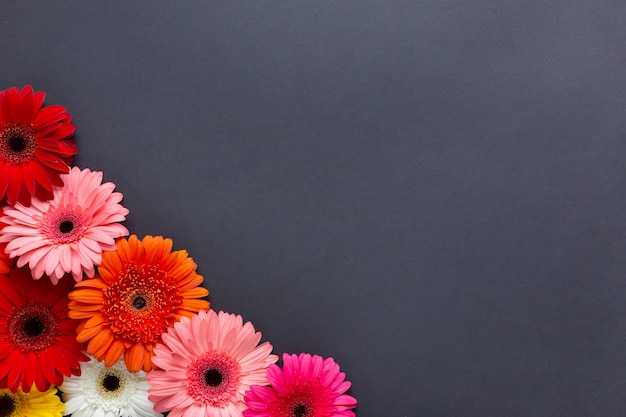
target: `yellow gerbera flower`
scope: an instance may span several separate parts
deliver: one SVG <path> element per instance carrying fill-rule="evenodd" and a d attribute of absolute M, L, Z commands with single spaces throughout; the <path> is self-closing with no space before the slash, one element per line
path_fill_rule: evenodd
<path fill-rule="evenodd" d="M 46 391 L 40 392 L 34 385 L 28 393 L 23 392 L 20 387 L 15 393 L 7 389 L 0 389 L 0 415 L 10 417 L 61 417 L 65 407 L 57 393 L 56 387 L 52 387 Z"/>

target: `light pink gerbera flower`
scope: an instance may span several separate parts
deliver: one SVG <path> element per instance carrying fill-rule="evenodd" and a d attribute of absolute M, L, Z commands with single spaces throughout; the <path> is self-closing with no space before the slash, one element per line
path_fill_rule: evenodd
<path fill-rule="evenodd" d="M 155 403 L 155 410 L 162 412 L 171 410 L 168 417 L 202 417 L 206 416 L 241 417 L 243 411 L 246 407 L 243 401 L 244 394 L 251 385 L 267 385 L 266 369 L 278 360 L 277 356 L 271 354 L 272 345 L 266 342 L 260 345 L 261 333 L 256 332 L 251 322 L 243 323 L 241 316 L 210 310 L 200 312 L 190 318 L 184 317 L 170 328 L 162 336 L 162 344 L 157 344 L 154 350 L 153 363 L 161 370 L 154 370 L 148 373 L 148 381 L 152 386 L 149 390 L 149 400 Z"/>
<path fill-rule="evenodd" d="M 353 410 L 357 403 L 355 398 L 344 393 L 350 388 L 351 383 L 345 380 L 345 374 L 339 371 L 339 365 L 334 362 L 333 358 L 324 359 L 320 356 L 303 353 L 299 355 L 283 354 L 283 369 L 273 364 L 268 369 L 268 380 L 272 387 L 262 386 L 252 386 L 250 391 L 245 394 L 245 402 L 249 408 L 243 411 L 244 417 L 355 417 Z"/>
<path fill-rule="evenodd" d="M 122 194 L 114 191 L 115 185 L 109 182 L 102 184 L 102 173 L 74 167 L 69 173 L 61 176 L 65 186 L 53 188 L 53 200 L 43 201 L 33 197 L 31 206 L 27 207 L 19 203 L 3 208 L 4 216 L 1 220 L 5 225 L 0 232 L 0 242 L 7 242 L 5 251 L 12 258 L 17 257 L 18 267 L 28 264 L 35 279 L 40 279 L 45 272 L 55 284 L 67 273 L 71 273 L 77 282 L 82 280 L 83 273 L 92 278 L 95 271 L 94 265 L 101 262 L 103 251 L 111 251 L 116 249 L 115 242 L 116 238 L 128 235 L 128 230 L 118 222 L 125 220 L 128 210 L 118 203 L 122 200 Z"/>

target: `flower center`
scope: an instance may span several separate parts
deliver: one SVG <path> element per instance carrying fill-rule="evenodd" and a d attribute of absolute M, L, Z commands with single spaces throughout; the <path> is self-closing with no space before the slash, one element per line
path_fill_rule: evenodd
<path fill-rule="evenodd" d="M 147 304 L 148 304 L 146 299 L 143 295 L 139 294 L 136 294 L 132 299 L 131 304 L 134 309 L 138 311 L 141 311 L 147 308 Z"/>
<path fill-rule="evenodd" d="M 298 383 L 293 387 L 293 391 L 280 398 L 277 408 L 275 410 L 276 416 L 289 417 L 305 417 L 328 416 L 326 406 L 332 404 L 325 392 L 323 387 L 314 381 L 307 381 L 303 383 Z"/>
<path fill-rule="evenodd" d="M 49 211 L 45 213 L 40 225 L 41 232 L 44 237 L 51 240 L 55 244 L 66 244 L 75 242 L 81 239 L 87 228 L 84 220 L 84 216 L 80 208 L 55 207 L 51 207 Z"/>
<path fill-rule="evenodd" d="M 111 399 L 118 398 L 123 395 L 126 386 L 128 382 L 128 378 L 124 375 L 123 371 L 112 368 L 102 368 L 102 371 L 98 375 L 96 381 L 96 388 L 100 397 Z"/>
<path fill-rule="evenodd" d="M 307 416 L 308 410 L 307 406 L 304 404 L 298 404 L 293 407 L 292 411 L 292 415 L 295 417 L 303 417 Z"/>
<path fill-rule="evenodd" d="M 241 368 L 238 362 L 229 355 L 218 351 L 210 351 L 200 356 L 188 366 L 187 371 L 188 378 L 187 389 L 189 395 L 197 402 L 204 404 L 209 404 L 216 407 L 222 407 L 232 401 L 234 396 L 237 395 L 237 391 L 241 378 Z"/>
<path fill-rule="evenodd" d="M 6 161 L 16 165 L 27 162 L 33 158 L 37 145 L 37 140 L 31 130 L 25 126 L 13 125 L 6 125 L 0 132 L 0 155 Z"/>
<path fill-rule="evenodd" d="M 22 332 L 29 337 L 35 338 L 41 335 L 45 330 L 45 324 L 43 320 L 39 317 L 27 317 L 22 323 Z"/>
<path fill-rule="evenodd" d="M 10 417 L 17 407 L 16 406 L 15 399 L 10 395 L 6 393 L 2 393 L 0 396 L 0 417 Z"/>
<path fill-rule="evenodd" d="M 70 220 L 63 220 L 59 225 L 59 231 L 64 234 L 70 233 L 74 228 L 74 223 Z"/>
<path fill-rule="evenodd" d="M 7 138 L 7 144 L 10 150 L 14 152 L 15 153 L 19 153 L 23 152 L 26 148 L 27 144 L 27 142 L 22 136 L 16 135 L 12 135 Z"/>
<path fill-rule="evenodd" d="M 175 312 L 182 303 L 182 298 L 176 285 L 171 283 L 167 273 L 161 270 L 158 265 L 137 265 L 133 262 L 129 262 L 119 274 L 117 278 L 104 292 L 105 300 L 103 304 L 102 311 L 111 324 L 111 329 L 117 336 L 130 341 L 148 343 L 160 340 L 160 336 L 176 319 Z"/>
<path fill-rule="evenodd" d="M 221 373 L 218 370 L 214 369 L 210 369 L 206 371 L 204 376 L 206 384 L 212 387 L 214 387 L 219 386 L 222 382 L 223 378 Z"/>
<path fill-rule="evenodd" d="M 53 311 L 45 306 L 30 301 L 25 303 L 14 311 L 7 319 L 7 327 L 9 330 L 10 339 L 14 347 L 24 353 L 34 352 L 43 350 L 57 343 L 58 334 L 59 319 L 53 312 Z"/>
<path fill-rule="evenodd" d="M 114 375 L 107 375 L 102 381 L 102 386 L 105 390 L 110 391 L 116 391 L 120 386 L 120 381 L 118 377 Z"/>

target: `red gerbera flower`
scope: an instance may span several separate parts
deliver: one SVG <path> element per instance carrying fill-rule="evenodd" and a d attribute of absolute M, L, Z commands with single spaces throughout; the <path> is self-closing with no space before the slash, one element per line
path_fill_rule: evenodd
<path fill-rule="evenodd" d="M 71 117 L 63 106 L 55 105 L 42 107 L 46 93 L 40 92 L 34 93 L 32 87 L 27 85 L 20 91 L 16 86 L 0 92 L 0 199 L 6 198 L 9 204 L 13 205 L 18 201 L 26 206 L 30 205 L 31 196 L 36 196 L 41 200 L 48 200 L 52 198 L 52 186 L 63 186 L 60 174 L 67 173 L 74 156 L 77 152 L 75 141 L 70 139 L 74 135 L 75 127 L 71 122 Z"/>
<path fill-rule="evenodd" d="M 63 382 L 63 376 L 80 375 L 80 362 L 90 359 L 80 351 L 85 350 L 85 345 L 76 341 L 76 321 L 68 318 L 68 294 L 73 288 L 73 280 L 65 279 L 54 285 L 48 280 L 34 281 L 28 268 L 13 268 L 8 276 L 0 275 L 0 387 L 7 387 L 15 392 L 19 388 L 28 393 L 34 383 L 39 391 L 47 391 L 52 384 L 59 385 Z"/>

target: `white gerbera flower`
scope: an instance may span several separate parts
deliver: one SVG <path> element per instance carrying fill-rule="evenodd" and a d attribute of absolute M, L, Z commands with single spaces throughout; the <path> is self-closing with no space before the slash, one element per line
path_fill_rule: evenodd
<path fill-rule="evenodd" d="M 65 404 L 64 416 L 71 415 L 75 417 L 162 417 L 161 413 L 154 411 L 153 404 L 148 399 L 148 391 L 149 385 L 145 372 L 132 373 L 128 371 L 122 359 L 109 368 L 102 363 L 91 357 L 90 361 L 81 363 L 81 376 L 66 377 L 63 383 L 59 388 L 62 392 L 62 397 Z"/>

